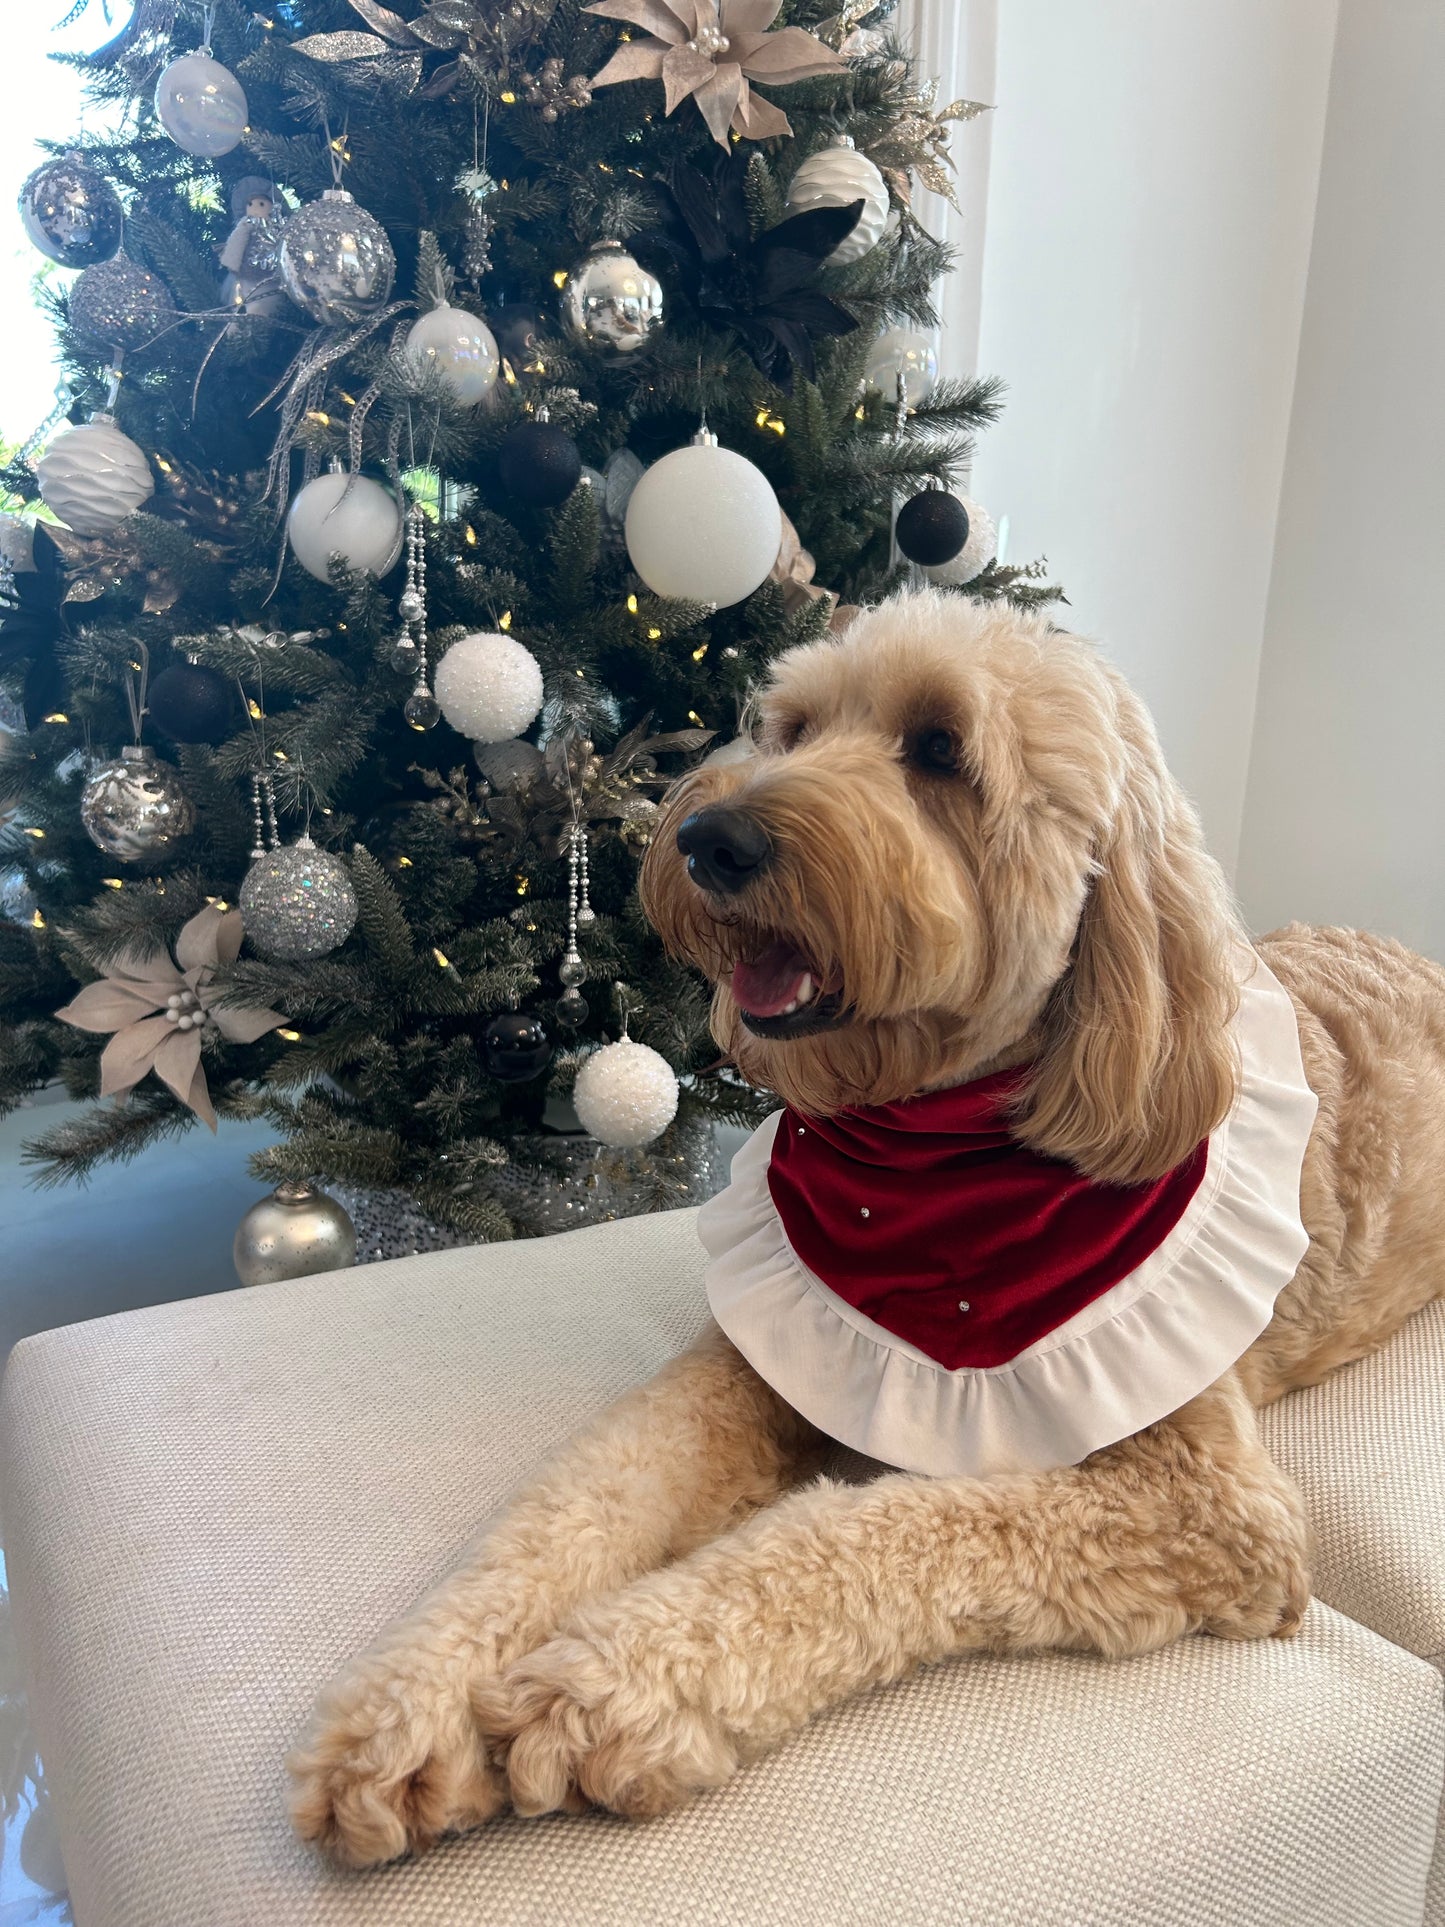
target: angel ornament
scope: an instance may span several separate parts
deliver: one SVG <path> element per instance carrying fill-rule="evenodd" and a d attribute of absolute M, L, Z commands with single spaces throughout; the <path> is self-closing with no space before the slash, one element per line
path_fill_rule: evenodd
<path fill-rule="evenodd" d="M 268 178 L 251 176 L 238 180 L 231 192 L 232 217 L 236 223 L 220 256 L 220 264 L 227 272 L 221 289 L 224 306 L 250 314 L 274 316 L 288 306 L 277 268 L 277 250 L 280 234 L 287 210 L 277 188 Z"/>

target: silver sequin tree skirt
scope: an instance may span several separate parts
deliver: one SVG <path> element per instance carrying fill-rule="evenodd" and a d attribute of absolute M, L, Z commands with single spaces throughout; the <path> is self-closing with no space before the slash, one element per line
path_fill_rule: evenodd
<path fill-rule="evenodd" d="M 729 1155 L 710 1119 L 693 1117 L 679 1120 L 658 1143 L 638 1152 L 613 1149 L 584 1133 L 544 1133 L 512 1141 L 513 1163 L 495 1173 L 490 1186 L 523 1236 L 540 1236 L 610 1220 L 700 1204 L 727 1183 Z M 357 1230 L 357 1264 L 464 1246 L 472 1240 L 429 1219 L 412 1195 L 399 1187 L 359 1187 L 330 1183 L 325 1189 L 349 1211 Z"/>

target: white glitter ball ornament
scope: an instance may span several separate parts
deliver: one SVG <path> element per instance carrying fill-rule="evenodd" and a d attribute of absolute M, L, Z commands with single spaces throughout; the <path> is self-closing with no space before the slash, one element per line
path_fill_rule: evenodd
<path fill-rule="evenodd" d="M 727 607 L 746 599 L 766 579 L 778 557 L 782 539 L 782 511 L 769 481 L 754 464 L 705 433 L 689 445 L 662 457 L 639 479 L 628 500 L 624 535 L 632 566 L 656 595 Z"/>
<path fill-rule="evenodd" d="M 813 154 L 801 163 L 788 186 L 786 204 L 789 216 L 821 207 L 843 207 L 861 199 L 864 206 L 853 229 L 825 260 L 825 266 L 840 266 L 858 259 L 871 250 L 883 236 L 890 208 L 888 189 L 879 169 L 844 136 L 840 141 Z"/>
<path fill-rule="evenodd" d="M 970 498 L 960 495 L 958 499 L 967 513 L 969 528 L 967 539 L 958 554 L 945 563 L 924 567 L 923 572 L 930 581 L 940 585 L 961 586 L 975 579 L 996 556 L 998 545 L 997 529 L 987 511 Z"/>
<path fill-rule="evenodd" d="M 358 907 L 354 889 L 344 864 L 335 856 L 316 847 L 309 837 L 302 835 L 293 846 L 256 855 L 243 882 L 238 900 L 245 932 L 261 955 L 280 962 L 306 961 L 327 954 L 345 942 L 355 924 Z"/>
<path fill-rule="evenodd" d="M 350 475 L 339 469 L 316 477 L 301 489 L 292 502 L 287 521 L 287 538 L 299 564 L 317 579 L 328 583 L 330 555 L 338 553 L 349 568 L 379 577 L 388 573 L 400 557 L 404 534 L 403 516 L 392 494 L 378 482 L 361 475 Z"/>
<path fill-rule="evenodd" d="M 488 325 L 477 316 L 449 305 L 440 305 L 421 317 L 411 328 L 404 346 L 407 359 L 419 373 L 431 367 L 439 371 L 446 386 L 460 406 L 473 406 L 483 401 L 495 386 L 500 365 L 498 345 Z"/>
<path fill-rule="evenodd" d="M 107 534 L 149 499 L 154 491 L 154 480 L 144 452 L 116 426 L 113 418 L 103 413 L 56 436 L 35 469 L 43 502 L 76 534 L 85 537 Z"/>
<path fill-rule="evenodd" d="M 543 673 L 534 656 L 522 645 L 505 634 L 480 632 L 467 635 L 451 646 L 435 668 L 434 692 L 449 725 L 473 741 L 489 745 L 516 737 L 534 721 L 543 703 Z"/>
<path fill-rule="evenodd" d="M 897 402 L 899 377 L 905 382 L 906 407 L 916 408 L 927 402 L 936 387 L 939 373 L 936 347 L 932 336 L 921 330 L 905 327 L 891 327 L 880 335 L 870 351 L 863 374 L 863 388 L 881 394 L 888 403 Z"/>
<path fill-rule="evenodd" d="M 212 56 L 208 47 L 176 57 L 160 73 L 154 99 L 156 115 L 168 135 L 186 154 L 213 159 L 234 150 L 247 128 L 248 108 L 245 92 L 233 73 Z"/>
<path fill-rule="evenodd" d="M 657 1051 L 626 1039 L 605 1046 L 586 1059 L 577 1074 L 573 1092 L 573 1105 L 584 1129 L 604 1144 L 614 1148 L 631 1149 L 645 1145 L 661 1135 L 676 1115 L 679 1099 L 679 1084 L 671 1067 Z"/>

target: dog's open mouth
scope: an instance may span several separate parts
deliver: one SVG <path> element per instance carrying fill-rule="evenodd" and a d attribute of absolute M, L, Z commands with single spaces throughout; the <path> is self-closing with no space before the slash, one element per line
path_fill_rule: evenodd
<path fill-rule="evenodd" d="M 812 1035 L 847 1021 L 843 987 L 830 985 L 806 954 L 789 940 L 780 937 L 752 958 L 736 962 L 731 975 L 731 992 L 745 1027 L 762 1038 L 782 1040 Z"/>

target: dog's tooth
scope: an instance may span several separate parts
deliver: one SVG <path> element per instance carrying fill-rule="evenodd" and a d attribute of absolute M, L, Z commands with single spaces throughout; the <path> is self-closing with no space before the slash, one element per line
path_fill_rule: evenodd
<path fill-rule="evenodd" d="M 811 1002 L 815 995 L 815 986 L 811 974 L 805 973 L 801 981 L 797 997 L 795 1001 L 795 1008 Z"/>

